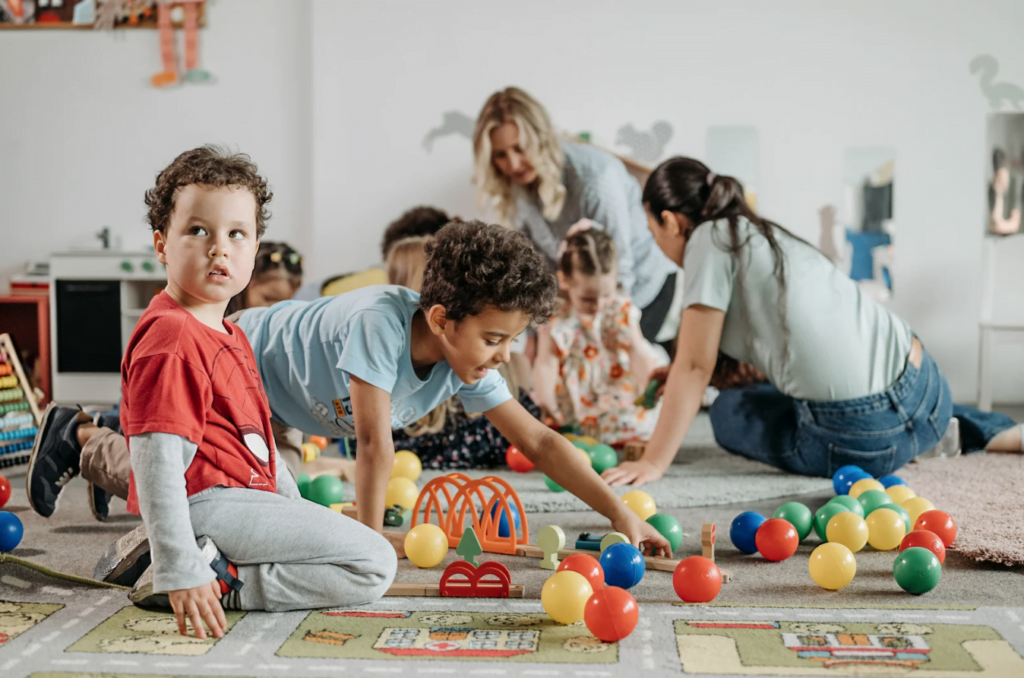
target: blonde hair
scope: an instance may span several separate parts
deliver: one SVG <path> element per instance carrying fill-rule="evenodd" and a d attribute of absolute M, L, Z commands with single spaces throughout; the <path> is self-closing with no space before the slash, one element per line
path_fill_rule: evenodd
<path fill-rule="evenodd" d="M 493 207 L 504 226 L 511 226 L 517 216 L 512 181 L 500 173 L 492 161 L 491 131 L 507 123 L 513 123 L 518 127 L 520 145 L 538 174 L 536 192 L 542 204 L 544 218 L 550 221 L 555 220 L 561 213 L 567 191 L 561 180 L 564 157 L 558 137 L 543 106 L 523 90 L 513 87 L 492 94 L 478 116 L 473 136 L 473 145 L 475 157 L 473 179 L 480 205 L 485 209 Z"/>

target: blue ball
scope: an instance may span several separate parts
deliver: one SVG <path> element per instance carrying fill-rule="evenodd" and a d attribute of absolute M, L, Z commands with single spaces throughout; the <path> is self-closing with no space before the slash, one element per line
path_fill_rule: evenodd
<path fill-rule="evenodd" d="M 877 479 L 884 486 L 882 487 L 888 488 L 897 485 L 907 485 L 906 481 L 899 477 L 894 475 L 886 475 Z"/>
<path fill-rule="evenodd" d="M 729 535 L 732 542 L 740 551 L 749 554 L 757 552 L 755 537 L 758 529 L 767 519 L 760 514 L 752 511 L 747 511 L 740 514 L 732 521 Z"/>
<path fill-rule="evenodd" d="M 498 530 L 499 537 L 509 537 L 510 535 L 508 520 L 508 515 L 502 510 Z M 509 502 L 509 509 L 512 515 L 515 528 L 518 532 L 520 525 L 520 517 L 515 505 L 516 504 Z M 492 509 L 491 513 L 492 519 L 499 511 L 500 507 L 500 503 L 495 503 Z"/>
<path fill-rule="evenodd" d="M 19 518 L 12 513 L 5 511 L 0 511 L 0 552 L 10 552 L 18 546 L 23 536 L 23 526 Z"/>
<path fill-rule="evenodd" d="M 616 586 L 623 589 L 629 589 L 641 581 L 645 571 L 645 560 L 639 549 L 629 543 L 617 543 L 610 546 L 601 553 L 599 562 L 605 573 L 605 583 L 609 586 Z"/>
<path fill-rule="evenodd" d="M 837 495 L 844 495 L 848 494 L 850 487 L 856 482 L 864 478 L 871 478 L 872 476 L 859 467 L 854 465 L 846 465 L 837 470 L 833 476 L 833 486 L 834 490 Z"/>

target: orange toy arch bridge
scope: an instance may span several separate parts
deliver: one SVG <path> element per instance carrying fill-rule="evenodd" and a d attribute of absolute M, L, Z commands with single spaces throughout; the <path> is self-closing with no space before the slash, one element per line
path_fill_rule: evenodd
<path fill-rule="evenodd" d="M 450 547 L 457 547 L 464 533 L 468 515 L 471 520 L 472 526 L 484 551 L 514 555 L 518 544 L 529 544 L 529 537 L 527 516 L 522 504 L 514 489 L 503 479 L 491 475 L 474 481 L 462 473 L 454 473 L 431 480 L 425 485 L 418 498 L 412 513 L 411 528 L 420 523 L 430 523 L 432 515 L 436 517 L 436 523 L 448 537 Z M 507 536 L 500 536 L 499 531 L 503 515 L 509 528 Z M 513 501 L 521 523 L 517 529 L 510 507 Z M 445 501 L 442 507 L 441 495 Z M 419 515 L 422 507 L 422 521 Z"/>

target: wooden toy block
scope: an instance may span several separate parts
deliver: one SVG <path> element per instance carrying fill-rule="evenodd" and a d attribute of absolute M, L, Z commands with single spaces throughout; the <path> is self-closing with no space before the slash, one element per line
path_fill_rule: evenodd
<path fill-rule="evenodd" d="M 474 559 L 482 554 L 483 550 L 472 527 L 468 527 L 465 531 L 456 551 L 457 554 L 463 557 L 463 561 L 473 567 L 477 566 Z"/>
<path fill-rule="evenodd" d="M 623 449 L 624 457 L 624 461 L 635 461 L 640 459 L 643 455 L 645 451 L 647 442 L 637 440 L 626 442 Z"/>
<path fill-rule="evenodd" d="M 716 529 L 714 523 L 704 523 L 702 526 L 701 536 L 702 552 L 702 556 L 714 561 L 714 546 L 716 538 Z"/>
<path fill-rule="evenodd" d="M 629 539 L 624 534 L 617 532 L 613 532 L 606 535 L 600 542 L 600 550 L 602 552 L 615 543 L 629 543 Z"/>
<path fill-rule="evenodd" d="M 658 556 L 644 556 L 647 569 L 656 571 L 673 572 L 681 561 L 680 559 L 669 558 Z M 540 558 L 545 557 L 544 549 L 534 545 L 519 545 L 516 555 L 525 557 Z M 575 554 L 581 553 L 593 555 L 593 550 L 571 549 L 561 549 L 557 554 L 557 558 L 563 559 Z M 720 568 L 724 584 L 732 580 L 731 571 Z"/>
<path fill-rule="evenodd" d="M 592 535 L 585 531 L 578 536 L 575 542 L 575 549 L 580 550 L 597 551 L 601 551 L 601 535 Z"/>
<path fill-rule="evenodd" d="M 494 561 L 485 562 L 476 567 L 465 561 L 456 561 L 446 568 L 439 584 L 439 589 L 441 597 L 486 597 L 505 598 L 509 597 L 511 583 L 509 570 L 503 565 Z"/>
<path fill-rule="evenodd" d="M 527 547 L 537 549 L 538 553 L 535 557 L 542 557 L 540 565 L 541 569 L 556 571 L 559 564 L 559 553 L 564 549 L 565 543 L 565 537 L 564 532 L 559 526 L 546 526 L 539 531 L 538 536 L 538 541 L 539 547 L 531 547 L 528 545 L 522 545 Z M 516 554 L 521 555 L 518 548 Z"/>
<path fill-rule="evenodd" d="M 404 582 L 396 582 L 386 591 L 384 595 L 390 597 L 441 597 L 440 584 Z M 508 598 L 524 598 L 525 586 L 522 584 L 509 584 Z"/>

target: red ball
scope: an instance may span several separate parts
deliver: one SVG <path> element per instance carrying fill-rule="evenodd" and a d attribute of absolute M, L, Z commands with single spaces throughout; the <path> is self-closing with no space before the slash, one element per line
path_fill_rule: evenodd
<path fill-rule="evenodd" d="M 511 470 L 522 473 L 528 472 L 534 469 L 534 464 L 519 450 L 514 446 L 510 445 L 507 450 L 506 455 L 506 463 Z"/>
<path fill-rule="evenodd" d="M 720 591 L 722 583 L 721 572 L 713 560 L 699 556 L 691 556 L 681 561 L 676 567 L 673 577 L 673 587 L 680 599 L 689 603 L 704 603 L 712 601 Z"/>
<path fill-rule="evenodd" d="M 573 554 L 562 561 L 557 569 L 560 571 L 569 570 L 577 572 L 585 577 L 590 583 L 593 591 L 595 592 L 601 589 L 605 586 L 605 580 L 604 571 L 598 560 L 587 554 Z"/>
<path fill-rule="evenodd" d="M 758 550 L 762 556 L 771 561 L 783 561 L 794 555 L 799 545 L 799 536 L 794 526 L 787 520 L 780 518 L 772 518 L 761 524 L 755 535 L 755 542 Z"/>
<path fill-rule="evenodd" d="M 927 530 L 937 535 L 942 540 L 944 547 L 949 548 L 953 543 L 957 533 L 957 528 L 955 523 L 951 517 L 945 512 L 937 510 L 930 510 L 921 514 L 918 518 L 914 526 L 914 530 Z"/>
<path fill-rule="evenodd" d="M 4 476 L 0 475 L 0 508 L 6 505 L 10 498 L 11 494 L 11 487 L 9 481 Z"/>
<path fill-rule="evenodd" d="M 934 533 L 927 530 L 914 530 L 906 535 L 903 539 L 899 547 L 899 551 L 901 552 L 910 547 L 921 547 L 931 551 L 936 555 L 940 564 L 944 564 L 946 549 L 941 539 Z"/>
<path fill-rule="evenodd" d="M 636 600 L 627 590 L 613 586 L 606 586 L 595 591 L 585 604 L 584 621 L 587 627 L 594 636 L 605 642 L 616 642 L 630 635 L 637 625 L 639 610 Z"/>

